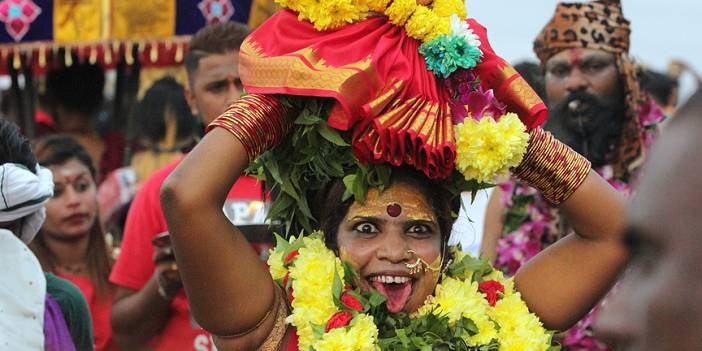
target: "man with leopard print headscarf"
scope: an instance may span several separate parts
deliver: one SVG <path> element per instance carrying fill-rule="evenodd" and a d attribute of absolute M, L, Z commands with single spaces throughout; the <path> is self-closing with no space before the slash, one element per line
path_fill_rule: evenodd
<path fill-rule="evenodd" d="M 630 195 L 630 186 L 637 177 L 648 146 L 656 133 L 658 124 L 664 116 L 653 102 L 642 94 L 636 78 L 636 69 L 629 56 L 630 23 L 623 15 L 620 2 L 600 0 L 586 3 L 559 3 L 555 14 L 535 40 L 534 48 L 544 71 L 545 92 L 551 113 L 544 127 L 571 147 L 588 158 L 595 169 L 617 189 Z M 501 184 L 492 195 L 487 210 L 483 243 L 481 250 L 483 256 L 495 260 L 495 266 L 513 275 L 519 267 L 540 251 L 572 231 L 569 225 L 561 220 L 560 213 L 533 189 L 524 184 L 512 180 Z M 607 350 L 606 346 L 593 339 L 590 328 L 591 316 L 588 317 L 563 336 L 563 350 Z"/>

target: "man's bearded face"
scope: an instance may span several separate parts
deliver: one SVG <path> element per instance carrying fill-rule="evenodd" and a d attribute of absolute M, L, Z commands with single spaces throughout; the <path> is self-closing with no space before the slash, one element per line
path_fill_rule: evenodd
<path fill-rule="evenodd" d="M 626 110 L 622 85 L 613 55 L 602 51 L 579 49 L 569 49 L 557 54 L 546 63 L 545 83 L 550 110 L 550 115 L 544 128 L 550 131 L 559 139 L 586 157 L 597 167 L 608 163 L 608 157 L 616 147 L 621 131 Z"/>
<path fill-rule="evenodd" d="M 613 98 L 601 98 L 584 91 L 577 91 L 568 95 L 568 97 L 560 103 L 550 107 L 550 114 L 544 128 L 552 133 L 560 140 L 565 143 L 592 162 L 594 166 L 602 166 L 609 162 L 608 158 L 617 145 L 621 131 L 625 113 L 625 109 L 621 99 Z"/>

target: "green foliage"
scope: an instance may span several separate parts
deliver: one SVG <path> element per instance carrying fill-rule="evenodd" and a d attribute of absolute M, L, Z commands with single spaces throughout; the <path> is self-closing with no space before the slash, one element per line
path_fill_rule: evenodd
<path fill-rule="evenodd" d="M 483 281 L 482 277 L 492 273 L 493 269 L 491 265 L 487 260 L 484 260 L 468 255 L 459 260 L 452 262 L 448 269 L 450 276 L 457 277 L 464 279 L 471 277 L 471 280 L 481 282 Z"/>
<path fill-rule="evenodd" d="M 345 178 L 346 192 L 345 199 L 352 196 L 362 201 L 370 186 L 384 188 L 390 181 L 390 168 L 385 165 L 361 165 L 353 155 L 350 143 L 350 133 L 338 131 L 328 126 L 326 118 L 333 103 L 332 99 L 283 97 L 285 104 L 300 112 L 291 131 L 278 146 L 260 156 L 246 171 L 268 184 L 272 192 L 277 195 L 273 201 L 268 215 L 271 220 L 285 222 L 288 226 L 288 234 L 292 227 L 311 232 L 316 223 L 310 202 L 312 195 L 328 181 Z"/>
<path fill-rule="evenodd" d="M 392 316 L 388 315 L 376 321 L 380 331 L 379 340 L 379 345 L 382 350 L 409 351 L 433 351 L 437 350 L 456 351 L 472 351 L 476 350 L 485 351 L 499 350 L 499 345 L 496 340 L 486 346 L 478 347 L 471 347 L 465 342 L 469 337 L 477 334 L 478 330 L 474 322 L 466 317 L 456 322 L 454 326 L 450 326 L 448 317 L 444 315 L 437 315 L 430 313 L 423 317 L 414 319 L 401 315 Z"/>

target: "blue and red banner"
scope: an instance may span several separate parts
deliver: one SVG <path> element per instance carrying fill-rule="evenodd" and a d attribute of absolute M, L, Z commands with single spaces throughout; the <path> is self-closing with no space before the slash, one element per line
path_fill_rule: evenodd
<path fill-rule="evenodd" d="M 12 44 L 45 41 L 65 43 L 86 42 L 117 39 L 150 40 L 191 34 L 208 24 L 226 21 L 235 21 L 244 23 L 248 21 L 251 4 L 251 0 L 60 0 L 0 0 L 0 44 Z"/>
<path fill-rule="evenodd" d="M 230 21 L 246 23 L 249 18 L 252 0 L 0 0 L 0 75 L 9 68 L 32 67 L 38 74 L 56 62 L 69 65 L 74 58 L 111 67 L 123 59 L 129 64 L 137 60 L 146 66 L 180 65 L 186 51 L 189 36 L 209 24 Z"/>

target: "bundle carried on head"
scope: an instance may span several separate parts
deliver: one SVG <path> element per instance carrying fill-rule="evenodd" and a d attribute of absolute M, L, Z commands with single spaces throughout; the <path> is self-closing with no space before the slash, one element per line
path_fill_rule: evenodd
<path fill-rule="evenodd" d="M 368 188 L 387 186 L 393 166 L 409 165 L 424 173 L 429 179 L 441 179 L 455 193 L 480 189 L 521 161 L 528 143 L 528 131 L 542 123 L 547 114 L 546 107 L 521 76 L 492 50 L 486 36 L 486 29 L 472 19 L 466 19 L 465 7 L 460 0 L 438 0 L 428 6 L 420 5 L 414 0 L 347 0 L 343 1 L 280 1 L 287 9 L 276 14 L 249 36 L 241 47 L 240 74 L 246 91 L 251 94 L 276 95 L 287 109 L 296 111 L 295 126 L 278 147 L 262 155 L 253 166 L 253 172 L 280 188 L 280 195 L 274 199 L 270 213 L 273 218 L 299 224 L 309 230 L 314 221 L 307 198 L 325 181 L 343 177 L 348 195 L 362 201 Z"/>

